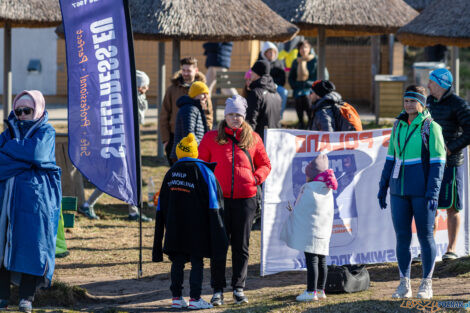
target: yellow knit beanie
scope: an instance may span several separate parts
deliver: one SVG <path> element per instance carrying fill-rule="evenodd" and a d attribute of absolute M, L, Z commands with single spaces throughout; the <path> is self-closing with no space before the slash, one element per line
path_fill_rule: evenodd
<path fill-rule="evenodd" d="M 207 85 L 204 82 L 198 81 L 195 82 L 191 84 L 188 94 L 189 97 L 193 98 L 201 94 L 206 93 L 204 94 L 209 94 L 209 89 Z"/>
<path fill-rule="evenodd" d="M 187 137 L 185 137 L 177 144 L 176 149 L 176 154 L 179 160 L 180 159 L 185 157 L 196 158 L 198 157 L 198 146 L 197 142 L 193 133 L 189 133 Z"/>

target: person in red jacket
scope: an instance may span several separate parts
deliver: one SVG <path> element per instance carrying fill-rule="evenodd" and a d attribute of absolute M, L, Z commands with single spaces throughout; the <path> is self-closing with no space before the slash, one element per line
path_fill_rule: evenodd
<path fill-rule="evenodd" d="M 225 119 L 220 123 L 217 131 L 211 131 L 205 134 L 199 146 L 199 159 L 204 161 L 217 163 L 214 173 L 222 188 L 224 199 L 224 221 L 227 233 L 232 249 L 232 276 L 233 298 L 237 304 L 247 303 L 248 301 L 243 291 L 247 274 L 249 251 L 249 241 L 251 228 L 257 207 L 257 186 L 264 182 L 271 170 L 271 165 L 260 136 L 245 121 L 247 103 L 244 97 L 236 95 L 226 100 Z M 226 285 L 225 277 L 226 257 L 222 260 L 211 259 L 211 286 L 215 290 L 211 302 L 215 306 L 223 304 L 223 289 Z"/>

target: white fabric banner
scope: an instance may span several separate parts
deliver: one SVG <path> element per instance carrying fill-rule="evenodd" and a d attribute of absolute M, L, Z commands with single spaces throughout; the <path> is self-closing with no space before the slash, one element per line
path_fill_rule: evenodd
<path fill-rule="evenodd" d="M 321 151 L 327 152 L 330 166 L 334 171 L 338 181 L 338 190 L 334 192 L 335 211 L 332 236 L 330 243 L 330 255 L 327 259 L 328 264 L 354 264 L 396 262 L 395 248 L 396 244 L 390 209 L 390 200 L 387 196 L 387 209 L 383 210 L 379 208 L 377 197 L 379 182 L 387 151 L 391 129 L 378 129 L 359 132 L 337 132 L 333 133 L 282 129 L 270 129 L 265 131 L 266 149 L 271 162 L 272 170 L 264 185 L 261 244 L 261 276 L 292 270 L 305 270 L 305 259 L 303 251 L 292 250 L 280 238 L 281 229 L 289 214 L 286 208 L 289 202 L 293 205 L 301 186 L 305 183 L 305 166 Z M 469 255 L 469 217 L 466 211 L 468 204 L 468 174 L 464 178 L 464 188 L 461 230 L 459 231 L 457 255 Z M 439 224 L 436 239 L 437 254 L 439 259 L 446 252 L 448 239 L 447 235 L 446 210 L 439 210 Z M 412 255 L 417 256 L 420 251 L 415 229 L 413 226 Z M 466 156 L 464 173 L 468 173 L 468 160 Z"/>

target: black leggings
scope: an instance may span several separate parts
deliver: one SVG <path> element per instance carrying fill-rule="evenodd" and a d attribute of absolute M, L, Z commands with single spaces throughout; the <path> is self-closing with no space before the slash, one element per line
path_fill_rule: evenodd
<path fill-rule="evenodd" d="M 42 277 L 21 273 L 21 280 L 19 288 L 19 295 L 20 299 L 24 299 L 28 300 L 32 302 L 34 299 L 34 297 L 38 280 Z M 5 300 L 9 300 L 10 296 L 10 279 L 11 273 L 2 265 L 0 265 L 0 299 Z"/>
<path fill-rule="evenodd" d="M 234 199 L 224 198 L 224 221 L 228 237 L 230 241 L 232 254 L 232 276 L 231 285 L 233 289 L 240 288 L 244 288 L 247 275 L 249 255 L 249 244 L 251 229 L 256 211 L 257 204 L 256 197 L 250 198 Z M 226 258 L 219 260 L 215 260 L 211 259 L 211 285 L 214 291 L 221 291 L 226 285 L 225 276 L 226 262 Z"/>
<path fill-rule="evenodd" d="M 169 257 L 172 262 L 171 269 L 171 284 L 170 288 L 173 297 L 181 297 L 182 295 L 184 276 L 184 272 L 185 262 L 186 264 L 189 260 L 191 264 L 190 276 L 189 278 L 190 288 L 190 298 L 198 300 L 200 298 L 203 278 L 203 256 L 191 256 L 184 254 L 173 254 Z"/>
<path fill-rule="evenodd" d="M 306 258 L 307 274 L 307 291 L 312 292 L 318 290 L 323 290 L 325 289 L 328 270 L 326 263 L 326 256 L 324 255 L 315 254 L 304 252 Z"/>
<path fill-rule="evenodd" d="M 299 121 L 299 128 L 302 129 L 306 129 L 310 122 L 311 117 L 310 116 L 310 110 L 311 102 L 309 96 L 302 96 L 295 98 L 295 106 L 297 114 Z M 305 126 L 304 119 L 304 112 L 306 112 L 308 119 L 308 124 L 306 125 Z"/>

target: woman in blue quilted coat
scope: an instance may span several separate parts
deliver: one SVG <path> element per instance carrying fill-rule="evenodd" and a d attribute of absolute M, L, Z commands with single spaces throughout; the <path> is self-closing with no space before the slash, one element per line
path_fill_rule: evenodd
<path fill-rule="evenodd" d="M 14 100 L 13 110 L 5 121 L 7 128 L 0 136 L 0 311 L 8 306 L 10 295 L 10 283 L 18 284 L 20 300 L 19 309 L 23 312 L 31 312 L 33 299 L 37 288 L 50 286 L 55 265 L 55 247 L 61 200 L 60 170 L 55 161 L 55 130 L 48 122 L 48 116 L 43 95 L 38 90 L 22 91 Z"/>

